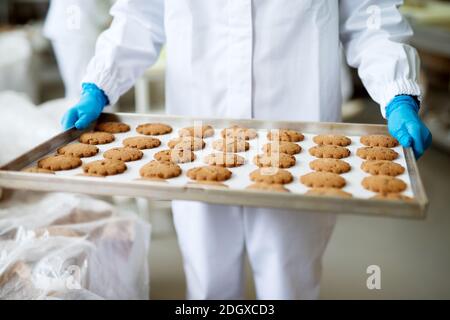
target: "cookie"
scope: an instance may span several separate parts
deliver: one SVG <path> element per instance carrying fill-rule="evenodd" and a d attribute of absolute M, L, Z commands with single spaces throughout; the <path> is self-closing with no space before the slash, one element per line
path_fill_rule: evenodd
<path fill-rule="evenodd" d="M 405 172 L 405 168 L 399 164 L 391 161 L 383 160 L 369 160 L 362 163 L 361 168 L 364 171 L 372 175 L 380 175 L 397 176 L 402 174 Z"/>
<path fill-rule="evenodd" d="M 281 184 L 274 184 L 258 182 L 251 185 L 246 188 L 248 190 L 258 191 L 277 192 L 289 193 L 290 191 Z"/>
<path fill-rule="evenodd" d="M 293 182 L 293 176 L 289 171 L 282 169 L 263 168 L 254 171 L 250 173 L 250 179 L 256 183 L 277 184 L 287 184 Z"/>
<path fill-rule="evenodd" d="M 357 155 L 361 158 L 367 160 L 390 160 L 390 161 L 394 160 L 398 158 L 398 153 L 395 151 L 391 149 L 384 147 L 362 147 L 357 150 Z"/>
<path fill-rule="evenodd" d="M 55 174 L 52 170 L 44 169 L 37 167 L 31 167 L 29 168 L 23 169 L 22 172 L 30 173 L 45 174 Z"/>
<path fill-rule="evenodd" d="M 237 167 L 242 166 L 245 162 L 245 158 L 242 157 L 236 154 L 230 153 L 214 153 L 209 155 L 204 158 L 204 162 L 209 165 L 216 166 L 234 168 L 232 167 Z"/>
<path fill-rule="evenodd" d="M 316 188 L 343 188 L 346 184 L 346 180 L 337 174 L 328 172 L 314 172 L 302 176 L 300 179 L 301 183 L 309 187 Z"/>
<path fill-rule="evenodd" d="M 159 139 L 151 137 L 131 137 L 124 140 L 123 143 L 124 146 L 129 147 L 140 149 L 140 150 L 157 148 L 161 145 L 161 141 Z"/>
<path fill-rule="evenodd" d="M 153 161 L 143 166 L 140 170 L 140 175 L 144 178 L 150 178 L 169 179 L 177 177 L 181 175 L 182 170 L 179 166 L 175 164 L 170 162 L 165 162 Z"/>
<path fill-rule="evenodd" d="M 281 142 L 276 142 L 265 144 L 263 147 L 263 152 L 267 154 L 274 153 L 285 153 L 290 155 L 294 155 L 300 153 L 302 149 L 298 144 L 291 142 L 283 141 L 279 141 Z"/>
<path fill-rule="evenodd" d="M 63 155 L 72 156 L 80 158 L 91 157 L 96 155 L 99 151 L 97 147 L 93 145 L 80 143 L 75 143 L 77 144 L 72 144 L 64 146 L 58 149 L 57 152 L 58 154 Z"/>
<path fill-rule="evenodd" d="M 187 163 L 195 161 L 196 157 L 196 156 L 192 151 L 183 149 L 171 149 L 169 150 L 164 150 L 159 152 L 154 155 L 155 160 L 162 162 L 171 162 L 176 164 L 179 163 Z"/>
<path fill-rule="evenodd" d="M 83 165 L 83 169 L 86 174 L 93 176 L 108 176 L 120 174 L 126 171 L 127 167 L 124 161 L 108 159 L 104 159 L 102 160 L 94 161 Z"/>
<path fill-rule="evenodd" d="M 98 131 L 112 133 L 124 133 L 130 131 L 130 126 L 124 123 L 118 122 L 105 122 L 97 124 L 96 129 Z"/>
<path fill-rule="evenodd" d="M 404 191 L 407 187 L 406 183 L 399 179 L 394 177 L 383 175 L 373 176 L 367 177 L 362 180 L 362 186 L 366 189 L 374 192 L 381 193 L 396 193 Z"/>
<path fill-rule="evenodd" d="M 98 145 L 107 144 L 112 142 L 116 139 L 115 138 L 111 133 L 103 132 L 88 132 L 90 133 L 85 133 L 80 136 L 79 141 L 80 142 L 86 144 L 94 145 Z"/>
<path fill-rule="evenodd" d="M 399 145 L 398 141 L 394 138 L 390 136 L 386 135 L 368 135 L 360 137 L 360 142 L 366 146 L 375 147 L 382 147 L 391 148 L 395 147 Z"/>
<path fill-rule="evenodd" d="M 145 123 L 147 124 L 142 124 L 137 127 L 136 130 L 139 133 L 145 135 L 163 135 L 168 134 L 172 132 L 172 127 L 168 125 L 160 123 Z"/>
<path fill-rule="evenodd" d="M 313 140 L 316 144 L 321 145 L 332 145 L 345 147 L 351 144 L 351 139 L 345 136 L 341 135 L 334 135 L 328 134 L 330 135 L 319 135 L 314 137 Z"/>
<path fill-rule="evenodd" d="M 187 173 L 187 175 L 190 179 L 198 181 L 216 181 L 218 182 L 225 181 L 231 178 L 232 172 L 224 167 L 214 166 L 205 166 L 201 167 L 191 168 Z"/>
<path fill-rule="evenodd" d="M 213 142 L 213 148 L 218 151 L 235 153 L 238 152 L 244 152 L 249 150 L 250 146 L 250 144 L 246 141 L 242 139 L 222 139 Z"/>
<path fill-rule="evenodd" d="M 234 138 L 238 139 L 251 140 L 256 138 L 257 136 L 257 131 L 254 129 L 250 129 L 243 127 L 237 126 L 233 126 L 229 128 L 227 128 L 222 130 L 221 134 L 223 138 Z"/>
<path fill-rule="evenodd" d="M 207 138 L 213 136 L 215 132 L 212 126 L 208 125 L 205 125 L 201 126 L 195 126 L 184 128 L 179 130 L 179 133 L 180 137 L 188 137 Z"/>
<path fill-rule="evenodd" d="M 309 149 L 309 153 L 313 156 L 317 157 L 318 158 L 325 158 L 340 159 L 345 158 L 350 156 L 350 152 L 347 148 L 339 146 L 329 145 L 318 145 L 320 146 L 315 146 Z"/>
<path fill-rule="evenodd" d="M 143 152 L 136 148 L 127 147 L 124 147 L 120 148 L 115 148 L 108 150 L 103 154 L 104 158 L 108 159 L 124 161 L 125 162 L 135 161 L 139 160 L 143 158 Z"/>
<path fill-rule="evenodd" d="M 168 142 L 168 146 L 172 149 L 176 148 L 187 149 L 192 151 L 196 151 L 204 149 L 206 144 L 204 140 L 200 138 L 192 137 L 186 136 L 188 137 L 182 137 L 176 138 Z"/>
<path fill-rule="evenodd" d="M 352 194 L 351 194 L 340 189 L 334 188 L 315 188 L 309 190 L 305 193 L 306 195 L 319 196 L 344 197 L 342 198 L 353 198 Z"/>
<path fill-rule="evenodd" d="M 351 170 L 351 166 L 346 162 L 338 159 L 334 159 L 324 158 L 323 159 L 319 159 L 312 161 L 309 165 L 312 170 L 320 172 L 329 172 L 337 174 L 347 173 Z"/>
<path fill-rule="evenodd" d="M 408 201 L 412 201 L 414 200 L 410 197 L 403 195 L 399 193 L 385 193 L 383 194 L 378 194 L 373 197 L 372 198 L 372 199 L 381 200 L 391 200 Z"/>
<path fill-rule="evenodd" d="M 296 160 L 294 156 L 288 154 L 282 153 L 273 153 L 271 154 L 267 154 L 259 155 L 255 156 L 254 160 L 254 164 L 258 166 L 259 167 L 266 167 L 285 168 L 289 168 L 295 166 L 296 162 Z"/>
<path fill-rule="evenodd" d="M 38 161 L 38 168 L 43 169 L 54 171 L 70 170 L 77 168 L 81 166 L 82 162 L 80 158 L 71 156 L 63 155 L 54 155 L 56 156 L 51 156 Z"/>
<path fill-rule="evenodd" d="M 299 142 L 304 140 L 304 135 L 299 132 L 294 130 L 284 129 L 273 129 L 267 134 L 267 138 L 271 141 L 276 141 L 276 140 L 280 141 L 295 142 Z"/>

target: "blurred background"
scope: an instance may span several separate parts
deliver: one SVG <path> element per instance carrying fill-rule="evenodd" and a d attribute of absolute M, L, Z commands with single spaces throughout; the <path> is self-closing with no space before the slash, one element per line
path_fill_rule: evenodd
<path fill-rule="evenodd" d="M 446 274 L 450 268 L 450 201 L 449 197 L 450 181 L 450 0 L 408 0 L 401 9 L 410 21 L 415 33 L 412 43 L 420 53 L 422 64 L 421 82 L 424 93 L 422 116 L 434 135 L 433 146 L 418 163 L 430 201 L 428 217 L 425 221 L 415 221 L 347 216 L 341 216 L 325 256 L 322 299 L 416 299 L 450 299 L 450 277 Z M 36 144 L 49 138 L 60 130 L 59 118 L 77 99 L 81 78 L 94 49 L 96 37 L 110 24 L 109 10 L 114 0 L 90 0 L 84 8 L 85 12 L 77 12 L 77 7 L 67 5 L 71 0 L 0 0 L 0 166 Z M 154 299 L 182 299 L 185 295 L 185 283 L 181 258 L 171 220 L 169 203 L 136 199 L 100 199 L 109 205 L 108 210 L 122 217 L 135 215 L 143 223 L 151 227 L 151 241 L 146 267 L 150 269 L 150 297 Z M 159 60 L 112 109 L 119 112 L 164 113 L 165 54 L 163 50 Z M 345 122 L 366 123 L 385 123 L 379 112 L 379 108 L 370 99 L 355 72 L 343 62 L 342 72 L 344 104 L 343 117 Z M 0 206 L 0 221 L 12 215 L 11 208 L 30 196 L 21 194 L 22 198 L 5 191 Z M 368 290 L 366 286 L 367 266 L 380 265 L 382 272 L 382 290 Z M 255 297 L 250 271 L 248 266 L 247 298 Z M 17 278 L 23 276 L 23 264 L 16 267 L 12 272 Z M 80 23 L 82 32 L 68 32 L 71 23 L 75 25 Z M 0 264 L 0 288 L 7 280 L 4 275 Z M 43 201 L 45 195 L 33 195 L 33 201 Z M 140 241 L 145 248 L 147 240 L 136 239 L 133 232 L 133 241 Z M 105 298 L 101 288 L 92 291 Z M 72 224 L 80 223 L 85 220 L 71 219 Z M 141 237 L 150 236 L 148 229 Z"/>

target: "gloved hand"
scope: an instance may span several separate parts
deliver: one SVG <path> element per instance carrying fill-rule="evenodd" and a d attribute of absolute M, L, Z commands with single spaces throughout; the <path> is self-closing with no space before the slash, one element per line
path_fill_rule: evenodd
<path fill-rule="evenodd" d="M 431 145 L 432 139 L 431 133 L 421 120 L 418 114 L 419 110 L 419 106 L 418 103 L 414 97 L 406 95 L 399 95 L 392 100 L 386 108 L 386 116 L 388 124 L 388 129 L 391 135 L 398 140 L 401 145 L 405 147 L 412 147 L 416 158 L 420 158 L 428 147 Z"/>
<path fill-rule="evenodd" d="M 99 117 L 105 106 L 109 104 L 108 98 L 103 91 L 94 84 L 90 83 L 84 83 L 82 86 L 82 94 L 79 103 L 72 108 L 68 110 L 62 119 L 61 123 L 65 131 L 75 126 L 75 127 L 80 130 L 86 129 L 89 125 Z"/>

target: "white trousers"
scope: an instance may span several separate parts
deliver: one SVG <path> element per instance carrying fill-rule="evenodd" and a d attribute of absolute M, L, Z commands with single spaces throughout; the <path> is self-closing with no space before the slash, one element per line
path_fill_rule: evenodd
<path fill-rule="evenodd" d="M 317 299 L 319 295 L 322 257 L 335 225 L 336 218 L 335 214 L 309 213 L 275 209 L 212 205 L 195 202 L 175 201 L 172 206 L 175 226 L 184 261 L 184 266 L 187 282 L 189 299 L 243 299 L 244 275 L 243 265 L 245 252 L 247 252 L 253 272 L 258 299 Z"/>

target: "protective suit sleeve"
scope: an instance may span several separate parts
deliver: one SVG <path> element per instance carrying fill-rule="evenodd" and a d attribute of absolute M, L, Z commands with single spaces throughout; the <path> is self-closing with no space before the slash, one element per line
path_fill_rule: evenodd
<path fill-rule="evenodd" d="M 109 29 L 101 34 L 97 42 L 95 55 L 89 64 L 83 83 L 93 83 L 103 90 L 108 97 L 111 104 L 116 103 L 120 96 L 130 89 L 138 78 L 157 60 L 162 46 L 165 42 L 164 25 L 164 0 L 118 0 L 111 10 L 113 21 Z"/>

